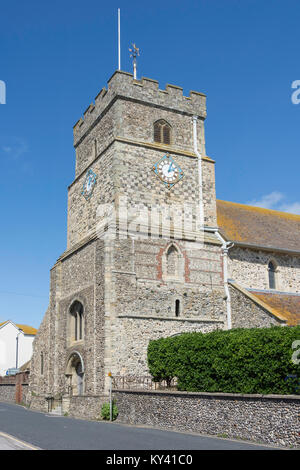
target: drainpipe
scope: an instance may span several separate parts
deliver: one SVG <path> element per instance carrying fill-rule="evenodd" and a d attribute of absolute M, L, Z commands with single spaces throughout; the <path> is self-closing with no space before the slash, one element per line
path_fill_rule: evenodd
<path fill-rule="evenodd" d="M 19 329 L 19 332 L 16 337 L 16 369 L 18 369 L 18 364 L 19 348 L 19 336 L 22 331 L 23 330 Z"/>
<path fill-rule="evenodd" d="M 198 117 L 197 116 L 193 116 L 193 148 L 198 160 L 198 171 L 199 193 L 199 208 L 200 226 L 200 230 L 204 228 L 204 222 L 203 203 L 203 196 L 202 175 L 202 157 L 198 150 L 197 135 L 197 121 Z"/>
<path fill-rule="evenodd" d="M 233 247 L 235 243 L 231 242 L 226 242 L 220 234 L 218 230 L 217 231 L 216 229 L 215 234 L 217 237 L 222 243 L 223 268 L 224 278 L 224 286 L 226 297 L 227 320 L 227 328 L 228 330 L 232 328 L 231 313 L 231 298 L 228 283 L 228 253 L 229 249 Z"/>

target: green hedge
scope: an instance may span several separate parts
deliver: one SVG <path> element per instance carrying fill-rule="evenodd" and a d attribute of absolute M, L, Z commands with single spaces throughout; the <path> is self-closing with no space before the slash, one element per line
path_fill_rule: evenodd
<path fill-rule="evenodd" d="M 292 347 L 293 342 L 300 339 L 300 326 L 295 327 L 281 327 L 223 330 L 219 330 L 209 333 L 184 333 L 177 336 L 150 341 L 148 348 L 148 364 L 150 372 L 155 381 L 165 380 L 169 382 L 172 378 L 177 377 L 179 390 L 192 391 L 239 393 L 282 394 L 300 394 L 300 365 L 292 363 L 292 356 L 295 351 Z"/>

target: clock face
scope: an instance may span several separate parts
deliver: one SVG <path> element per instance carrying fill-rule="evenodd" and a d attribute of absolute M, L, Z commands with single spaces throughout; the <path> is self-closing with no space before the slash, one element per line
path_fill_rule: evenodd
<path fill-rule="evenodd" d="M 166 184 L 169 189 L 183 177 L 184 173 L 169 154 L 167 154 L 159 161 L 154 165 L 153 169 L 157 176 Z"/>
<path fill-rule="evenodd" d="M 91 169 L 87 172 L 83 186 L 83 190 L 82 193 L 85 198 L 88 199 L 90 198 L 93 192 L 95 184 L 96 184 L 96 175 Z"/>

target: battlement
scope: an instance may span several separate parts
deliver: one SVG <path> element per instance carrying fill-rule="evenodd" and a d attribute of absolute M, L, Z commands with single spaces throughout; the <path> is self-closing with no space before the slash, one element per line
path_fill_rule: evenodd
<path fill-rule="evenodd" d="M 183 88 L 174 85 L 168 84 L 165 90 L 160 90 L 158 81 L 144 77 L 139 80 L 135 80 L 132 74 L 121 71 L 116 71 L 108 81 L 108 89 L 104 87 L 96 97 L 94 103 L 90 104 L 73 128 L 74 134 L 74 144 L 75 146 L 93 124 L 112 102 L 118 97 L 131 100 L 142 101 L 151 105 L 178 111 L 190 115 L 196 115 L 204 119 L 206 118 L 206 95 L 202 93 L 194 91 L 190 91 L 190 97 L 183 96 Z"/>

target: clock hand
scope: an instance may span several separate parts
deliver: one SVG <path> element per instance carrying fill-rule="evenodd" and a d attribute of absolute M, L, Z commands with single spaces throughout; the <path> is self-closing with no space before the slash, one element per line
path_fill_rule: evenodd
<path fill-rule="evenodd" d="M 171 162 L 169 167 L 168 172 L 171 172 L 172 170 L 172 162 Z"/>

